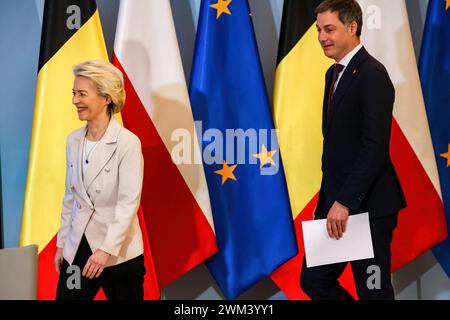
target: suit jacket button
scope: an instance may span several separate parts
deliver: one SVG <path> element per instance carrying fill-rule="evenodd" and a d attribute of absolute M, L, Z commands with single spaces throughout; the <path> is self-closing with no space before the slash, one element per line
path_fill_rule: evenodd
<path fill-rule="evenodd" d="M 102 191 L 98 189 L 97 189 L 94 191 L 98 194 Z"/>
<path fill-rule="evenodd" d="M 71 189 L 73 192 L 75 189 L 75 188 L 72 184 Z"/>
<path fill-rule="evenodd" d="M 105 168 L 105 170 L 107 173 L 110 172 L 110 168 Z"/>

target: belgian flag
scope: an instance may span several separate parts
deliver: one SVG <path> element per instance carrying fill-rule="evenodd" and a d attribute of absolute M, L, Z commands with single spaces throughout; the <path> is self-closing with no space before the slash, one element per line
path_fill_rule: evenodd
<path fill-rule="evenodd" d="M 20 239 L 20 245 L 39 244 L 38 283 L 38 299 L 53 299 L 56 293 L 57 275 L 53 262 L 56 245 L 56 236 L 60 223 L 61 206 L 64 192 L 66 162 L 65 157 L 65 144 L 68 133 L 84 125 L 79 120 L 71 102 L 73 83 L 72 67 L 76 64 L 90 59 L 108 60 L 98 10 L 94 0 L 45 0 L 38 71 L 34 113 L 26 188 Z"/>
<path fill-rule="evenodd" d="M 297 237 L 299 252 L 297 256 L 286 263 L 271 276 L 274 281 L 290 299 L 303 299 L 308 298 L 301 289 L 299 283 L 302 263 L 304 252 L 301 222 L 312 219 L 312 215 L 316 205 L 321 182 L 322 129 L 322 106 L 325 82 L 325 72 L 335 62 L 325 57 L 322 49 L 319 43 L 315 24 L 316 18 L 314 11 L 321 1 L 317 0 L 285 0 L 284 3 L 274 89 L 274 120 L 279 136 L 279 143 L 283 161 Z M 348 268 L 340 279 L 345 288 L 355 295 L 355 291 L 350 267 Z"/>

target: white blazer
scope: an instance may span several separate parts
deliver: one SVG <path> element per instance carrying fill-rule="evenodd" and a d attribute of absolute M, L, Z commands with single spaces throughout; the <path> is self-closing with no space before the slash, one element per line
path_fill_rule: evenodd
<path fill-rule="evenodd" d="M 86 134 L 87 126 L 74 131 L 68 136 L 66 146 L 66 183 L 65 194 L 62 205 L 61 224 L 57 237 L 57 247 L 63 248 L 63 256 L 71 265 L 84 233 L 93 253 L 98 247 L 111 255 L 106 266 L 116 265 L 143 254 L 143 247 L 142 236 L 137 214 L 140 201 L 143 177 L 143 161 L 140 139 L 128 130 L 122 127 L 113 116 L 103 137 L 93 151 L 83 182 L 82 171 L 83 141 Z"/>

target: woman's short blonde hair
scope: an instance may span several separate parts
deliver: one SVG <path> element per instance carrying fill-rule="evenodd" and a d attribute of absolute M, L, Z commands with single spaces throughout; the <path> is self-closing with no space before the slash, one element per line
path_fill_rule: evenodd
<path fill-rule="evenodd" d="M 73 73 L 75 77 L 82 76 L 91 80 L 97 89 L 99 95 L 106 97 L 110 96 L 111 102 L 108 106 L 108 109 L 111 114 L 120 112 L 124 104 L 126 95 L 124 88 L 123 74 L 120 70 L 109 62 L 100 60 L 90 60 L 82 63 L 78 64 L 73 67 Z"/>

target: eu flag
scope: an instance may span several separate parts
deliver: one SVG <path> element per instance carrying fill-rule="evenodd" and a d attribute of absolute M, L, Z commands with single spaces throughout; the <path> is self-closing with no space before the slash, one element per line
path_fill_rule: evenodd
<path fill-rule="evenodd" d="M 247 0 L 202 0 L 197 31 L 195 53 L 189 91 L 194 117 L 197 122 L 197 130 L 202 138 L 203 159 L 212 208 L 218 248 L 218 253 L 205 263 L 226 297 L 233 299 L 264 277 L 269 275 L 277 268 L 297 253 L 297 248 L 291 210 L 272 117 L 264 82 L 249 7 Z"/>
<path fill-rule="evenodd" d="M 450 80 L 450 0 L 431 0 L 428 6 L 427 15 L 419 63 L 419 70 L 428 118 L 436 159 L 440 180 L 442 194 L 446 215 L 447 225 L 450 226 L 450 92 L 449 88 Z M 437 259 L 450 278 L 450 240 L 449 238 L 434 248 L 432 250 Z"/>

